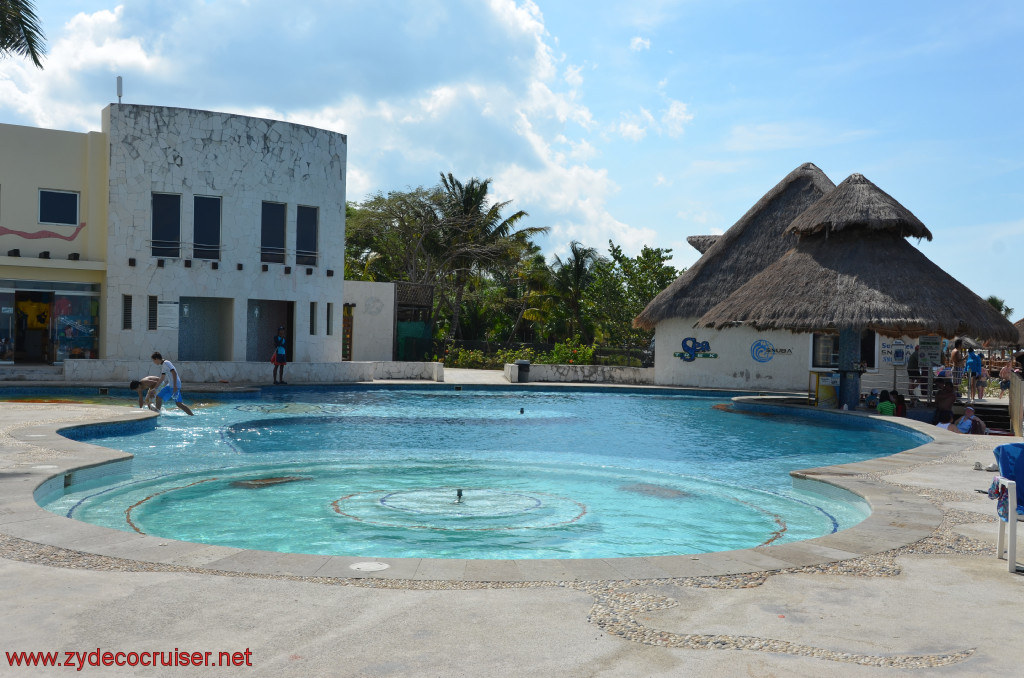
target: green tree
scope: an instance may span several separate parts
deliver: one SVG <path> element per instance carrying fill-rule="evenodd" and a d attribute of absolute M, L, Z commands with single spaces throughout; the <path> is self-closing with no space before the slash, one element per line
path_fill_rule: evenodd
<path fill-rule="evenodd" d="M 595 268 L 594 282 L 589 289 L 587 297 L 600 343 L 630 349 L 639 349 L 648 345 L 654 333 L 632 327 L 632 321 L 654 297 L 669 285 L 678 275 L 675 268 L 666 263 L 670 258 L 671 249 L 644 247 L 636 257 L 625 256 L 620 247 L 609 241 L 609 258 L 601 260 Z"/>
<path fill-rule="evenodd" d="M 518 223 L 527 216 L 525 211 L 520 210 L 504 217 L 502 213 L 512 201 L 492 202 L 488 193 L 492 180 L 473 178 L 463 184 L 450 173 L 441 176 L 440 194 L 443 219 L 443 238 L 445 245 L 453 254 L 445 298 L 449 300 L 451 315 L 447 337 L 450 342 L 460 330 L 460 320 L 466 288 L 472 275 L 483 275 L 491 268 L 516 257 L 531 237 L 548 231 L 548 227 L 531 227 L 519 228 Z"/>
<path fill-rule="evenodd" d="M 527 213 L 520 210 L 507 217 L 502 214 L 510 202 L 492 202 L 488 196 L 490 180 L 473 179 L 464 183 L 444 174 L 438 187 L 375 193 L 359 205 L 348 205 L 346 211 L 346 277 L 350 279 L 398 281 L 432 285 L 435 291 L 433 316 L 436 327 L 446 324 L 445 339 L 452 339 L 459 330 L 467 290 L 471 291 L 474 306 L 473 333 L 493 334 L 482 319 L 495 308 L 502 309 L 504 298 L 492 279 L 495 272 L 513 267 L 531 246 L 529 237 L 546 232 L 548 228 L 518 226 Z"/>
<path fill-rule="evenodd" d="M 1006 318 L 1009 319 L 1013 313 L 1014 309 L 1006 305 L 1004 300 L 994 295 L 987 297 L 986 301 L 991 305 Z"/>
<path fill-rule="evenodd" d="M 585 247 L 579 241 L 571 241 L 569 254 L 565 260 L 556 255 L 551 266 L 551 293 L 558 303 L 550 317 L 553 323 L 550 328 L 558 338 L 566 339 L 579 336 L 584 338 L 584 343 L 590 343 L 593 331 L 585 316 L 584 307 L 587 289 L 595 278 L 595 267 L 601 259 L 594 248 Z"/>
<path fill-rule="evenodd" d="M 33 3 L 29 0 L 0 0 L 0 57 L 11 54 L 30 58 L 36 67 L 42 69 L 42 58 L 45 52 L 45 39 Z"/>

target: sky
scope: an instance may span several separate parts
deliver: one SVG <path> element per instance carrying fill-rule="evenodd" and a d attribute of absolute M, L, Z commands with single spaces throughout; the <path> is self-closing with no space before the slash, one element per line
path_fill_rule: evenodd
<path fill-rule="evenodd" d="M 791 0 L 560 0 L 291 0 L 138 0 L 117 4 L 92 0 L 47 0 L 36 3 L 49 48 L 42 72 L 17 57 L 0 60 L 0 122 L 73 131 L 99 130 L 101 109 L 116 99 L 115 76 L 124 77 L 124 103 L 218 110 L 311 125 L 348 135 L 347 199 L 358 202 L 374 193 L 437 185 L 441 174 L 492 179 L 491 194 L 530 214 L 523 225 L 551 227 L 550 234 L 537 240 L 547 255 L 564 255 L 573 239 L 607 254 L 609 239 L 633 255 L 645 245 L 672 249 L 674 266 L 690 266 L 699 256 L 685 237 L 723 232 L 794 168 L 812 161 L 836 183 L 858 171 L 911 210 L 933 233 L 934 241 L 913 241 L 925 255 L 983 298 L 995 294 L 1015 309 L 1011 319 L 1024 317 L 1024 6 L 1019 0 L 866 0 L 850 3 Z"/>

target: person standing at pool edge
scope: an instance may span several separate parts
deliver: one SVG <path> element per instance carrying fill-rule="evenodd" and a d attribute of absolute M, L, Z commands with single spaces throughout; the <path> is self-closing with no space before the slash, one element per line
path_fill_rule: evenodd
<path fill-rule="evenodd" d="M 272 362 L 274 366 L 273 371 L 274 384 L 286 384 L 283 378 L 286 361 L 286 349 L 285 326 L 280 326 L 274 340 L 275 349 L 272 358 Z"/>
<path fill-rule="evenodd" d="M 181 380 L 173 364 L 168 360 L 164 360 L 159 352 L 154 352 L 151 356 L 152 361 L 161 368 L 161 376 L 157 386 L 156 404 L 155 410 L 160 411 L 163 400 L 172 400 L 177 407 L 191 416 L 195 415 L 182 401 Z M 168 385 L 163 385 L 166 380 Z"/>

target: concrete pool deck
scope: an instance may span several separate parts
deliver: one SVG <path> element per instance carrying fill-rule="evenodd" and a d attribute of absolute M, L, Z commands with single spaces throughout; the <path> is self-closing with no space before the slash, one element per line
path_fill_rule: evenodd
<path fill-rule="evenodd" d="M 987 488 L 993 474 L 970 470 L 975 461 L 992 462 L 992 446 L 1015 439 L 952 435 L 912 422 L 913 427 L 936 434 L 935 442 L 894 456 L 853 465 L 815 470 L 808 475 L 850 488 L 872 503 L 873 515 L 855 528 L 815 540 L 716 554 L 580 561 L 450 561 L 423 559 L 382 559 L 391 567 L 378 573 L 351 570 L 356 558 L 271 553 L 186 543 L 97 527 L 53 515 L 36 506 L 31 493 L 46 478 L 116 457 L 118 453 L 57 436 L 57 428 L 87 422 L 149 415 L 114 406 L 4 403 L 0 405 L 0 607 L 6 622 L 0 636 L 6 651 L 136 650 L 145 649 L 253 650 L 253 667 L 207 670 L 262 675 L 672 675 L 691 674 L 878 675 L 881 666 L 900 671 L 925 666 L 949 676 L 1020 670 L 1024 649 L 1010 640 L 1024 631 L 1024 580 L 994 557 L 994 503 L 973 490 Z M 68 669 L 22 669 L 28 675 L 58 675 Z M 153 674 L 126 668 L 114 675 Z"/>

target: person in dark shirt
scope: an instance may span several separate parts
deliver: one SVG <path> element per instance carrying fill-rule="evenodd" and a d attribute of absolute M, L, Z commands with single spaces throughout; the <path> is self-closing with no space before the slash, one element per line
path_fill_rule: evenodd
<path fill-rule="evenodd" d="M 273 371 L 274 384 L 286 384 L 283 378 L 284 374 L 284 369 L 287 363 L 286 358 L 286 349 L 285 326 L 280 326 L 276 335 L 273 339 L 275 347 L 271 362 L 274 366 Z"/>

